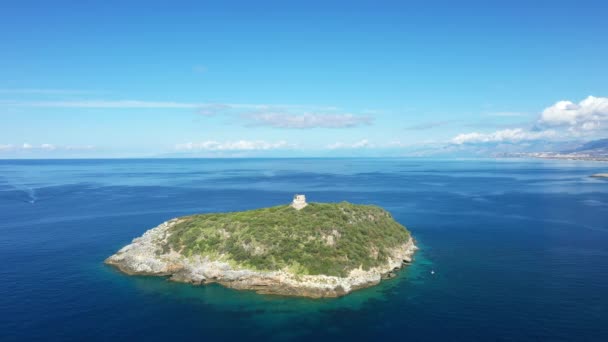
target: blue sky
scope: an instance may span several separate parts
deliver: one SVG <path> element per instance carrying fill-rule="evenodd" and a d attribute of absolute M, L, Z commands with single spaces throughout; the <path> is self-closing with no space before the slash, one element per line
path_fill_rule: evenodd
<path fill-rule="evenodd" d="M 607 2 L 597 1 L 499 1 L 331 2 L 246 1 L 192 2 L 55 1 L 51 2 L 3 1 L 0 7 L 0 158 L 40 157 L 217 156 L 307 156 L 356 155 L 397 156 L 475 153 L 543 147 L 569 141 L 584 141 L 607 136 L 608 118 L 608 45 Z"/>

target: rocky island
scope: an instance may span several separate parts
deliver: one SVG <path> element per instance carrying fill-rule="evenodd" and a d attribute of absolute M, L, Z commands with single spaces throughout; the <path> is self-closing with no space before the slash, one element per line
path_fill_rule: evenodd
<path fill-rule="evenodd" d="M 339 297 L 357 289 L 376 285 L 384 278 L 393 276 L 394 272 L 410 262 L 417 247 L 406 228 L 394 220 L 388 211 L 376 206 L 345 203 L 306 203 L 304 195 L 296 195 L 291 205 L 284 205 L 240 212 L 201 214 L 172 219 L 148 231 L 104 261 L 131 275 L 143 275 L 166 276 L 169 280 L 199 285 L 216 282 L 230 288 L 254 290 L 259 293 L 312 297 Z"/>

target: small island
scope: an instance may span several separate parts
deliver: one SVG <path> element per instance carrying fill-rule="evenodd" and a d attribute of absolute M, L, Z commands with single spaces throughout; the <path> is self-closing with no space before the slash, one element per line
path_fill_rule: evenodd
<path fill-rule="evenodd" d="M 599 178 L 608 178 L 608 173 L 596 173 L 598 174 L 594 174 L 590 177 Z"/>
<path fill-rule="evenodd" d="M 394 276 L 394 272 L 412 261 L 412 256 L 417 248 L 408 230 L 393 219 L 389 212 L 377 206 L 352 204 L 347 202 L 335 203 L 307 203 L 304 195 L 296 195 L 291 204 L 239 212 L 200 214 L 172 219 L 148 231 L 104 261 L 127 274 L 165 276 L 170 280 L 200 285 L 214 282 L 233 289 L 253 290 L 259 293 L 318 298 L 343 296 L 354 290 L 375 285 L 385 278 Z"/>

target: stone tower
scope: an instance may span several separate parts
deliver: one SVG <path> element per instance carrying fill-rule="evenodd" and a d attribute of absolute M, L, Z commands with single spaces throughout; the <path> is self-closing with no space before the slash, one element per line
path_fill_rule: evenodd
<path fill-rule="evenodd" d="M 305 195 L 301 194 L 296 194 L 293 199 L 291 206 L 297 210 L 299 210 L 307 206 Z"/>

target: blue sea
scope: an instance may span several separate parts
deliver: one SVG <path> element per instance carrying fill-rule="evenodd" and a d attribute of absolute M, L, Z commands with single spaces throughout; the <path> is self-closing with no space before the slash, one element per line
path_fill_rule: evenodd
<path fill-rule="evenodd" d="M 340 340 L 431 341 L 608 341 L 608 181 L 588 177 L 608 170 L 608 164 L 597 162 L 522 160 L 327 159 L 128 159 L 116 160 L 0 160 L 0 341 L 53 341 L 298 340 L 305 341 Z M 399 272 L 398 277 L 338 299 L 319 300 L 262 295 L 210 285 L 199 287 L 169 282 L 163 278 L 127 276 L 102 263 L 104 259 L 152 227 L 170 218 L 195 213 L 237 211 L 289 203 L 294 193 L 305 193 L 309 201 L 324 202 L 344 201 L 382 206 L 411 231 L 420 248 L 412 265 Z"/>

